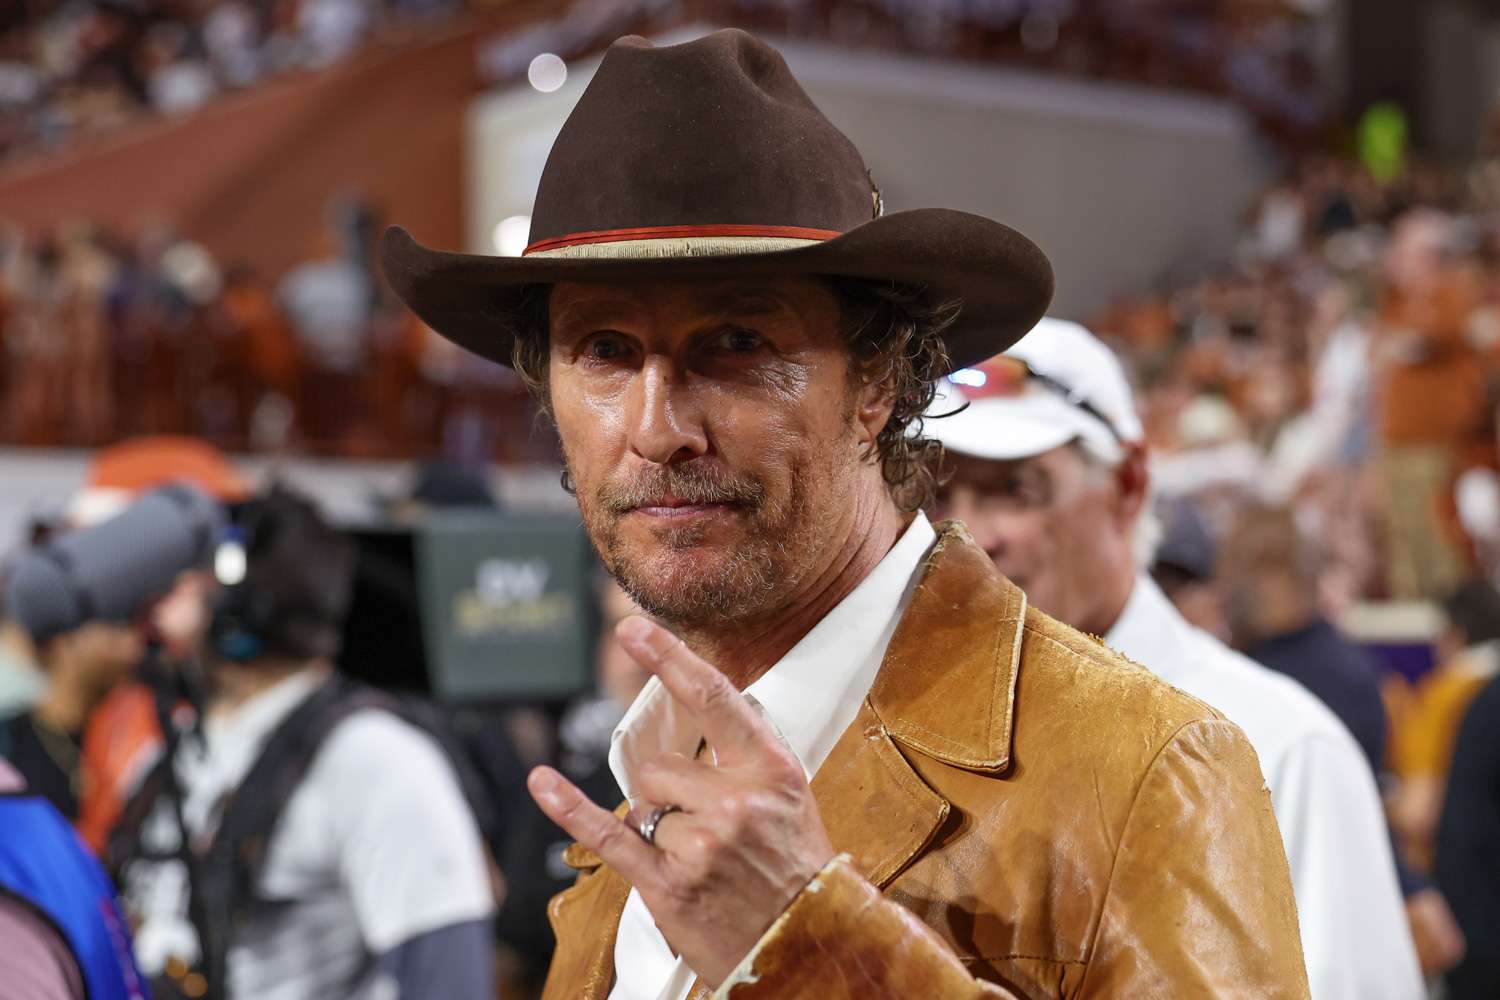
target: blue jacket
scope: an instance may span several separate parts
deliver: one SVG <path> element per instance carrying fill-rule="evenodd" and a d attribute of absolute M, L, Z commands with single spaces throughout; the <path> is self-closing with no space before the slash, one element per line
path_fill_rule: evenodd
<path fill-rule="evenodd" d="M 97 861 L 91 856 L 67 821 L 46 800 L 23 794 L 0 794 L 0 893 L 19 900 L 47 920 L 69 946 L 82 975 L 89 1000 L 145 1000 L 150 995 L 133 957 L 128 929 L 116 902 L 114 887 Z"/>

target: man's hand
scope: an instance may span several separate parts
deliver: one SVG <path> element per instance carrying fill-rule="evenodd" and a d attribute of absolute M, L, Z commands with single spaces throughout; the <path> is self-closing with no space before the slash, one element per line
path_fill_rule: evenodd
<path fill-rule="evenodd" d="M 713 752 L 716 764 L 668 753 L 642 763 L 639 792 L 644 801 L 630 823 L 593 804 L 581 791 L 550 767 L 534 768 L 527 782 L 542 811 L 584 846 L 591 849 L 638 890 L 667 941 L 705 982 L 716 988 L 754 946 L 766 929 L 834 854 L 800 763 L 746 698 L 716 669 L 699 658 L 670 632 L 640 616 L 623 620 L 615 632 L 622 645 L 695 718 Z M 660 820 L 653 847 L 643 840 L 634 824 L 654 806 L 680 806 Z"/>
<path fill-rule="evenodd" d="M 1453 968 L 1464 956 L 1466 949 L 1465 937 L 1443 895 L 1435 887 L 1418 891 L 1406 899 L 1405 906 L 1422 973 L 1426 977 L 1439 975 Z"/>

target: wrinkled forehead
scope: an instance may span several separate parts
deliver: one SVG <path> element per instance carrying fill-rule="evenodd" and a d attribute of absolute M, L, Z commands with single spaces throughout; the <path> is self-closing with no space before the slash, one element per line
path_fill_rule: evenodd
<path fill-rule="evenodd" d="M 565 282 L 551 286 L 548 303 L 549 326 L 554 334 L 621 322 L 665 322 L 715 318 L 735 318 L 794 321 L 814 326 L 838 320 L 838 301 L 827 283 L 815 277 L 771 277 L 636 281 L 627 283 Z"/>

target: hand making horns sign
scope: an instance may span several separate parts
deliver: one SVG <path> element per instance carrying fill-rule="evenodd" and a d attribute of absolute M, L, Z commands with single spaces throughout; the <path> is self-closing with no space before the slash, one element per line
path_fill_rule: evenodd
<path fill-rule="evenodd" d="M 623 646 L 685 708 L 700 727 L 713 754 L 698 760 L 668 752 L 642 764 L 639 781 L 644 806 L 625 821 L 592 803 L 576 786 L 550 767 L 537 767 L 527 783 L 542 810 L 581 844 L 592 850 L 638 890 L 667 941 L 705 983 L 717 987 L 750 951 L 768 927 L 834 854 L 800 762 L 756 709 L 727 678 L 663 627 L 637 615 L 620 622 L 616 634 Z"/>

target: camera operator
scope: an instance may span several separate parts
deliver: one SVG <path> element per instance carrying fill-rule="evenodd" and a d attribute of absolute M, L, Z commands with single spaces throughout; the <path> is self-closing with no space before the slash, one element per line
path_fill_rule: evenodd
<path fill-rule="evenodd" d="M 399 700 L 341 678 L 333 666 L 351 596 L 354 548 L 303 499 L 279 487 L 240 512 L 240 547 L 222 550 L 215 562 L 223 588 L 216 598 L 206 656 L 210 692 L 199 732 L 174 740 L 126 808 L 112 848 L 126 899 L 138 920 L 137 955 L 162 995 L 204 996 L 211 1000 L 445 997 L 454 1000 L 493 996 L 491 920 L 494 900 L 479 834 L 453 764 L 435 738 L 403 717 Z"/>
<path fill-rule="evenodd" d="M 76 821 L 84 776 L 80 752 L 80 736 L 92 710 L 146 658 L 146 641 L 139 623 L 156 601 L 170 591 L 181 573 L 207 563 L 221 530 L 223 514 L 213 499 L 186 485 L 172 485 L 146 495 L 111 520 L 34 545 L 17 559 L 6 584 L 6 611 L 28 634 L 43 671 L 45 686 L 38 700 L 29 709 L 0 722 L 0 752 L 23 777 L 31 793 L 49 800 L 69 821 Z"/>

